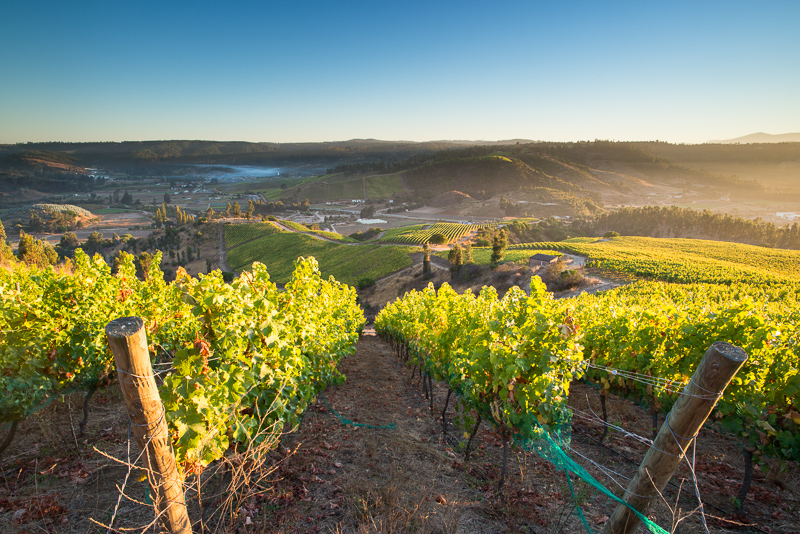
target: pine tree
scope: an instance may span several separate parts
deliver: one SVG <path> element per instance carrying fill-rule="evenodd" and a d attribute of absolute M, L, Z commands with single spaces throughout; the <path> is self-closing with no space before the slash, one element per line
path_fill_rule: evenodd
<path fill-rule="evenodd" d="M 494 237 L 493 242 L 491 259 L 491 263 L 496 264 L 500 262 L 503 258 L 505 253 L 505 249 L 507 245 L 507 239 L 506 234 L 504 230 L 500 230 L 500 232 Z"/>
<path fill-rule="evenodd" d="M 427 279 L 431 277 L 431 247 L 426 242 L 422 247 L 422 252 L 424 255 L 422 258 L 422 277 Z"/>
<path fill-rule="evenodd" d="M 448 259 L 451 265 L 450 269 L 452 273 L 458 272 L 463 264 L 463 256 L 462 249 L 460 245 L 456 243 L 450 251 L 448 255 Z"/>

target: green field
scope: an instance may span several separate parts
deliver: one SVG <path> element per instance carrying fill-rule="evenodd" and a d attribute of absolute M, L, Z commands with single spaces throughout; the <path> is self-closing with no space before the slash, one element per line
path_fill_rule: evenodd
<path fill-rule="evenodd" d="M 312 202 L 331 201 L 349 199 L 364 199 L 366 194 L 366 198 L 389 198 L 395 193 L 404 189 L 402 177 L 398 175 L 347 176 L 343 174 L 335 174 L 321 177 L 312 183 L 301 186 L 299 194 L 300 198 L 307 198 Z"/>
<path fill-rule="evenodd" d="M 240 224 L 229 224 L 224 226 L 225 246 L 228 249 L 236 247 L 246 242 L 282 231 L 273 222 L 261 222 L 260 223 Z"/>
<path fill-rule="evenodd" d="M 376 279 L 411 265 L 409 254 L 420 249 L 414 247 L 363 245 L 345 245 L 320 240 L 304 234 L 289 232 L 280 232 L 252 241 L 228 251 L 228 261 L 232 269 L 239 271 L 249 269 L 254 260 L 265 264 L 273 280 L 279 283 L 288 281 L 293 270 L 296 258 L 300 256 L 313 256 L 318 260 L 323 276 L 332 276 L 342 282 L 355 285 L 363 278 Z"/>

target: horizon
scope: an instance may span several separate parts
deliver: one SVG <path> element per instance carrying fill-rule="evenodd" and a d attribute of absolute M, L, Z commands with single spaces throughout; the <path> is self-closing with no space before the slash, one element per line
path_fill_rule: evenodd
<path fill-rule="evenodd" d="M 141 3 L 131 6 L 93 2 L 76 6 L 47 1 L 0 6 L 0 45 L 8 52 L 0 61 L 0 143 L 202 140 L 274 143 L 313 143 L 360 139 L 418 142 L 515 139 L 575 142 L 591 139 L 634 142 L 659 140 L 677 144 L 699 144 L 762 132 L 800 132 L 799 71 L 787 67 L 800 52 L 800 41 L 794 27 L 800 16 L 800 4 L 787 1 L 758 6 L 744 3 L 673 4 L 665 6 L 624 3 L 608 6 L 586 2 L 564 5 L 510 1 L 489 9 L 475 2 L 410 3 L 384 6 L 355 1 L 339 6 L 315 1 L 301 6 L 272 6 L 249 1 L 223 11 L 208 3 Z"/>

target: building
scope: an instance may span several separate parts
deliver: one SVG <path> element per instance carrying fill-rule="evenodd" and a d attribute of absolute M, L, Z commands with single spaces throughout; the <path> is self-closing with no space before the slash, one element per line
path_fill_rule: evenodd
<path fill-rule="evenodd" d="M 538 253 L 529 258 L 529 265 L 531 268 L 549 265 L 557 262 L 560 257 L 556 256 Z"/>

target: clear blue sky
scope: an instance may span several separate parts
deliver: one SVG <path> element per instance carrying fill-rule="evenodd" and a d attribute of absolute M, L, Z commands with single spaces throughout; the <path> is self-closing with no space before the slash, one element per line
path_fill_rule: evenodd
<path fill-rule="evenodd" d="M 763 131 L 774 134 L 800 131 L 800 1 L 651 2 L 579 2 L 301 1 L 293 2 L 79 1 L 7 0 L 0 5 L 0 142 L 195 139 L 290 142 L 370 138 L 417 141 L 442 139 L 653 140 L 694 143 Z"/>

